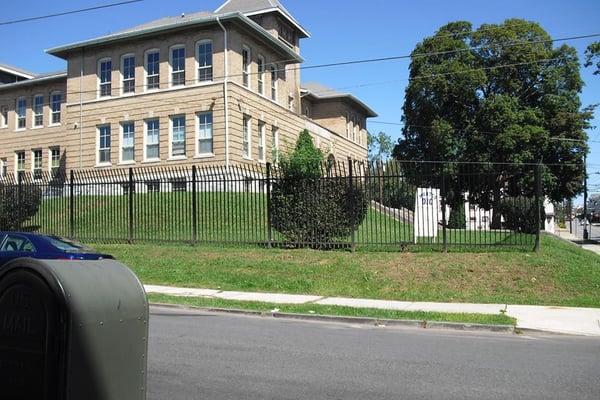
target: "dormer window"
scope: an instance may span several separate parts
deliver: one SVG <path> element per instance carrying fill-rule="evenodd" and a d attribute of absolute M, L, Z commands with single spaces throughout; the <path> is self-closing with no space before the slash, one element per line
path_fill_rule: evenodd
<path fill-rule="evenodd" d="M 287 25 L 282 22 L 279 23 L 278 32 L 278 36 L 280 40 L 281 40 L 290 47 L 294 47 L 296 44 L 297 40 L 297 36 L 294 30 Z"/>

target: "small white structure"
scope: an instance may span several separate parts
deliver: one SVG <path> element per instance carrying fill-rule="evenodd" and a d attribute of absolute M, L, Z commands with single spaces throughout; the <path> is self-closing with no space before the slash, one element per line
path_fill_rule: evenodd
<path fill-rule="evenodd" d="M 544 226 L 544 230 L 547 232 L 551 233 L 555 233 L 555 211 L 553 203 L 550 202 L 548 198 L 545 198 L 544 201 L 545 221 Z"/>
<path fill-rule="evenodd" d="M 438 226 L 441 218 L 440 195 L 440 190 L 436 188 L 417 188 L 415 200 L 415 213 L 413 226 L 414 228 L 414 240 L 416 244 L 418 237 L 422 237 L 437 238 L 438 234 Z"/>
<path fill-rule="evenodd" d="M 493 216 L 493 209 L 487 210 L 484 209 L 475 204 L 471 204 L 466 200 L 468 195 L 467 193 L 465 196 L 465 201 L 464 205 L 465 209 L 466 227 L 467 230 L 490 230 Z"/>

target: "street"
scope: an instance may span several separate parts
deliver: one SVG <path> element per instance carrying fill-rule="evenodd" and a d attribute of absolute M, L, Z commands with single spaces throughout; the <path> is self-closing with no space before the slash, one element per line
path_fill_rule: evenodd
<path fill-rule="evenodd" d="M 596 399 L 600 398 L 600 340 L 596 338 L 552 335 L 518 335 L 364 326 L 330 323 L 286 320 L 151 307 L 148 378 L 148 400 L 211 399 L 504 399 Z"/>

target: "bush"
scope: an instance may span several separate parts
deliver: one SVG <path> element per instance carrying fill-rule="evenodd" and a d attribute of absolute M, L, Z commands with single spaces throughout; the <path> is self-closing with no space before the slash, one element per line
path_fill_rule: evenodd
<path fill-rule="evenodd" d="M 4 185 L 0 184 L 0 230 L 11 231 L 24 230 L 24 223 L 31 219 L 38 211 L 40 206 L 42 196 L 39 186 L 25 184 L 20 186 L 16 185 Z"/>
<path fill-rule="evenodd" d="M 363 190 L 355 180 L 351 183 L 348 177 L 322 177 L 322 164 L 324 157 L 320 150 L 315 147 L 308 131 L 304 130 L 300 135 L 294 151 L 287 157 L 283 157 L 280 168 L 280 178 L 273 186 L 271 202 L 271 225 L 289 241 L 320 247 L 336 239 L 347 237 L 358 227 L 365 217 L 368 209 L 368 202 Z"/>
<path fill-rule="evenodd" d="M 519 196 L 515 197 L 509 197 L 501 199 L 496 205 L 494 209 L 494 213 L 499 212 L 504 218 L 504 227 L 517 232 L 533 234 L 537 232 L 538 226 L 538 210 L 535 199 L 530 197 Z M 541 211 L 541 223 L 543 223 L 545 216 Z M 538 202 L 538 207 L 542 207 L 542 203 Z"/>

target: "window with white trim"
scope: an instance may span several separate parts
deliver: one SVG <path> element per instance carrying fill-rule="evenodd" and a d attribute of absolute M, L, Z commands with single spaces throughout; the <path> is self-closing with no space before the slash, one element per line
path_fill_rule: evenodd
<path fill-rule="evenodd" d="M 250 82 L 251 60 L 251 51 L 248 47 L 244 46 L 242 50 L 242 67 L 243 85 L 248 88 L 252 87 L 251 86 Z"/>
<path fill-rule="evenodd" d="M 98 153 L 97 164 L 111 164 L 111 129 L 110 125 L 103 125 L 98 127 Z"/>
<path fill-rule="evenodd" d="M 278 127 L 274 126 L 272 126 L 271 137 L 272 135 L 271 139 L 272 149 L 271 147 L 272 154 L 272 158 L 275 164 L 277 164 L 279 160 L 279 131 Z"/>
<path fill-rule="evenodd" d="M 243 116 L 243 157 L 250 159 L 251 157 L 251 117 L 245 114 Z"/>
<path fill-rule="evenodd" d="M 347 139 L 350 139 L 351 127 L 352 122 L 351 121 L 351 117 L 349 112 L 347 112 L 346 115 L 346 135 Z"/>
<path fill-rule="evenodd" d="M 197 149 L 197 155 L 213 154 L 213 116 L 212 112 L 204 112 L 198 114 L 198 126 Z"/>
<path fill-rule="evenodd" d="M 145 160 L 160 160 L 160 149 L 159 145 L 160 133 L 159 119 L 152 119 L 150 120 L 146 120 L 145 127 L 146 127 L 145 138 Z"/>
<path fill-rule="evenodd" d="M 98 65 L 99 92 L 99 97 L 104 97 L 111 96 L 112 88 L 112 60 L 108 58 L 99 60 Z"/>
<path fill-rule="evenodd" d="M 27 101 L 25 97 L 21 97 L 17 99 L 16 104 L 16 129 L 25 129 L 26 127 L 26 113 Z"/>
<path fill-rule="evenodd" d="M 185 47 L 181 45 L 173 46 L 170 51 L 171 80 L 171 86 L 178 86 L 185 85 Z"/>
<path fill-rule="evenodd" d="M 135 93 L 135 55 L 131 54 L 126 55 L 122 56 L 121 61 L 122 87 L 122 93 L 124 94 Z"/>
<path fill-rule="evenodd" d="M 258 93 L 262 95 L 264 95 L 264 89 L 265 67 L 265 58 L 261 55 L 259 55 L 257 59 L 258 69 Z"/>
<path fill-rule="evenodd" d="M 17 175 L 25 172 L 25 158 L 26 156 L 24 151 L 20 151 L 15 153 L 15 170 L 17 174 Z"/>
<path fill-rule="evenodd" d="M 36 179 L 40 179 L 42 176 L 42 150 L 40 149 L 35 149 L 37 150 L 32 150 L 32 169 L 33 177 Z"/>
<path fill-rule="evenodd" d="M 0 128 L 6 128 L 8 125 L 8 107 L 6 106 L 1 106 L 0 109 Z"/>
<path fill-rule="evenodd" d="M 50 109 L 51 117 L 50 115 L 51 124 L 61 124 L 61 116 L 62 96 L 62 92 L 52 92 L 50 96 Z"/>
<path fill-rule="evenodd" d="M 134 122 L 123 122 L 121 125 L 121 162 L 135 162 L 135 127 Z"/>
<path fill-rule="evenodd" d="M 42 95 L 35 95 L 33 99 L 33 126 L 35 127 L 39 127 L 43 126 L 43 116 L 44 96 Z"/>
<path fill-rule="evenodd" d="M 186 134 L 185 130 L 186 120 L 184 115 L 180 115 L 171 117 L 171 157 L 185 157 L 186 153 Z"/>
<path fill-rule="evenodd" d="M 197 46 L 198 82 L 207 82 L 213 80 L 213 46 L 211 40 L 205 40 L 198 42 Z"/>
<path fill-rule="evenodd" d="M 57 174 L 59 170 L 60 166 L 60 148 L 58 147 L 52 147 L 54 148 L 50 148 L 49 157 L 49 161 L 50 171 L 53 176 Z"/>
<path fill-rule="evenodd" d="M 258 142 L 257 146 L 258 152 L 258 160 L 261 161 L 265 161 L 265 143 L 266 127 L 264 122 L 262 121 L 258 121 Z"/>
<path fill-rule="evenodd" d="M 271 83 L 271 99 L 276 102 L 277 101 L 278 93 L 278 77 L 277 66 L 275 65 L 271 65 L 270 67 Z"/>
<path fill-rule="evenodd" d="M 0 177 L 3 178 L 7 176 L 8 170 L 8 165 L 7 158 L 1 158 L 0 161 Z"/>
<path fill-rule="evenodd" d="M 146 52 L 145 59 L 146 81 L 146 90 L 152 90 L 160 88 L 160 54 L 159 50 L 151 50 Z"/>

